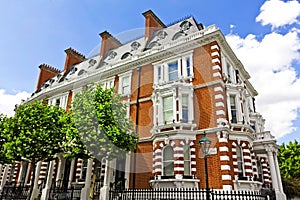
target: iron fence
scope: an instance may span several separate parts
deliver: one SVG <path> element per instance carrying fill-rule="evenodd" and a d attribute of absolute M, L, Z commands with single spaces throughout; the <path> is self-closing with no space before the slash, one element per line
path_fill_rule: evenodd
<path fill-rule="evenodd" d="M 28 185 L 22 185 L 16 186 L 14 185 L 4 186 L 0 194 L 0 200 L 21 200 L 26 199 L 29 193 L 30 186 Z"/>
<path fill-rule="evenodd" d="M 256 191 L 239 191 L 231 190 L 233 191 L 217 190 L 209 190 L 193 188 L 160 188 L 156 189 L 146 189 L 130 190 L 124 189 L 126 190 L 110 190 L 109 195 L 109 200 L 169 200 L 206 200 L 206 195 L 208 191 L 210 200 L 267 200 L 268 198 L 267 196 L 263 196 L 260 192 Z"/>
<path fill-rule="evenodd" d="M 83 185 L 76 185 L 70 186 L 69 187 L 68 182 L 60 181 L 54 182 L 51 186 L 49 193 L 48 200 L 80 200 L 81 195 L 81 191 L 83 187 Z"/>

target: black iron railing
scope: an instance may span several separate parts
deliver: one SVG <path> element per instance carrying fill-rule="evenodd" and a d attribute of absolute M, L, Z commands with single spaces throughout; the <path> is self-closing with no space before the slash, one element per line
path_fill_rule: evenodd
<path fill-rule="evenodd" d="M 26 199 L 29 193 L 30 186 L 28 185 L 21 185 L 17 186 L 13 185 L 5 185 L 0 193 L 0 200 L 12 200 L 17 199 L 19 200 Z"/>
<path fill-rule="evenodd" d="M 183 200 L 181 199 L 190 200 L 195 200 L 193 199 L 202 200 L 206 199 L 206 189 L 188 188 L 159 188 L 157 189 L 149 189 L 127 190 L 115 190 L 111 189 L 109 193 L 109 199 L 112 200 L 146 200 L 144 199 L 151 200 Z M 269 197 L 263 195 L 257 191 L 237 191 L 233 190 L 229 191 L 225 190 L 213 190 L 209 189 L 209 196 L 211 200 L 216 200 L 231 199 L 240 200 L 244 199 L 251 200 L 265 200 Z"/>

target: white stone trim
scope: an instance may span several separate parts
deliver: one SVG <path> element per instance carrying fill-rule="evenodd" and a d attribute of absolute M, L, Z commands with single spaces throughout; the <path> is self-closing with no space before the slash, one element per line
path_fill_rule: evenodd
<path fill-rule="evenodd" d="M 222 175 L 222 180 L 231 180 L 231 175 Z"/>
<path fill-rule="evenodd" d="M 230 160 L 229 156 L 220 156 L 220 160 L 223 161 L 229 161 Z"/>
<path fill-rule="evenodd" d="M 219 58 L 214 58 L 213 60 L 212 58 L 212 63 L 221 63 Z"/>
<path fill-rule="evenodd" d="M 216 115 L 225 115 L 225 111 L 223 110 L 217 110 L 216 113 Z"/>
<path fill-rule="evenodd" d="M 223 146 L 219 147 L 220 152 L 228 152 L 229 150 L 227 146 Z"/>
<path fill-rule="evenodd" d="M 223 185 L 223 190 L 232 190 L 232 185 Z"/>
<path fill-rule="evenodd" d="M 219 94 L 215 95 L 215 97 L 216 101 L 217 99 L 221 99 L 224 100 L 224 96 L 222 94 Z"/>
<path fill-rule="evenodd" d="M 215 51 L 211 53 L 212 58 L 214 56 L 220 56 L 219 52 L 217 51 Z"/>
<path fill-rule="evenodd" d="M 230 165 L 221 165 L 221 170 L 230 170 Z"/>
<path fill-rule="evenodd" d="M 228 139 L 224 138 L 219 138 L 219 142 L 223 142 L 227 143 L 228 141 Z"/>
<path fill-rule="evenodd" d="M 184 168 L 182 167 L 174 167 L 174 171 L 184 171 Z"/>
<path fill-rule="evenodd" d="M 212 50 L 216 49 L 219 50 L 219 46 L 217 45 L 212 45 L 211 47 L 211 51 Z"/>
<path fill-rule="evenodd" d="M 213 72 L 213 77 L 220 77 L 221 79 L 222 76 L 220 72 L 215 72 L 214 74 Z"/>
<path fill-rule="evenodd" d="M 218 107 L 225 107 L 225 104 L 222 102 L 216 102 L 215 106 Z"/>
<path fill-rule="evenodd" d="M 212 70 L 221 70 L 220 65 L 214 65 L 212 68 Z"/>

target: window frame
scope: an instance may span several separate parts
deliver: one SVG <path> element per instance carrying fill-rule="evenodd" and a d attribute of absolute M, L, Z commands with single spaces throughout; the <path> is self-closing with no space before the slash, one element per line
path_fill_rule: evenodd
<path fill-rule="evenodd" d="M 164 147 L 162 151 L 162 175 L 165 176 L 174 176 L 174 150 L 172 146 L 168 145 Z M 169 164 L 173 164 L 173 169 L 172 173 L 168 174 L 166 174 L 166 165 L 171 165 Z M 167 160 L 165 160 L 165 157 L 167 157 L 165 154 L 168 149 L 170 149 L 171 150 L 170 155 L 171 159 Z"/>
<path fill-rule="evenodd" d="M 190 145 L 184 145 L 183 149 L 183 153 L 184 167 L 184 175 L 189 176 L 191 175 L 191 170 L 192 172 L 191 165 L 191 149 Z M 187 155 L 184 153 L 188 153 L 187 156 L 188 154 L 188 159 L 185 159 L 185 155 Z M 188 172 L 186 171 L 186 167 L 188 167 Z"/>
<path fill-rule="evenodd" d="M 132 75 L 132 71 L 130 71 L 119 75 L 118 93 L 122 96 L 129 96 L 131 93 L 131 83 Z M 127 78 L 128 78 L 128 84 L 125 86 L 128 87 L 128 91 L 125 92 L 124 89 L 124 79 Z"/>
<path fill-rule="evenodd" d="M 236 149 L 237 162 L 238 168 L 238 175 L 244 177 L 245 175 L 244 163 L 243 150 L 242 146 L 238 145 L 237 144 Z M 240 153 L 240 157 L 239 155 Z"/>
<path fill-rule="evenodd" d="M 175 57 L 170 58 L 153 64 L 154 66 L 154 84 L 157 85 L 165 84 L 174 82 L 179 81 L 183 79 L 189 79 L 194 77 L 194 72 L 193 67 L 194 69 L 193 62 L 193 51 L 189 51 Z M 170 64 L 177 62 L 177 70 L 174 70 L 178 73 L 177 74 L 176 78 L 170 80 Z"/>
<path fill-rule="evenodd" d="M 51 97 L 48 102 L 48 105 L 58 106 L 63 109 L 66 110 L 68 101 L 68 98 L 69 92 L 64 92 L 66 93 L 62 93 L 62 94 Z"/>

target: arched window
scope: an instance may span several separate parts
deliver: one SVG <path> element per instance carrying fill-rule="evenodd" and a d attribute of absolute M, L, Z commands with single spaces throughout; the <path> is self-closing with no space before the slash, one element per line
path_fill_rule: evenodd
<path fill-rule="evenodd" d="M 169 176 L 174 175 L 174 152 L 172 147 L 170 146 L 166 146 L 163 150 L 163 175 L 165 176 Z"/>
<path fill-rule="evenodd" d="M 191 161 L 190 156 L 191 158 L 190 153 L 190 147 L 189 145 L 185 145 L 184 148 L 184 175 L 191 175 Z"/>
<path fill-rule="evenodd" d="M 236 146 L 237 163 L 238 165 L 238 173 L 239 177 L 243 177 L 244 175 L 243 160 L 243 155 L 242 148 L 240 146 Z"/>

